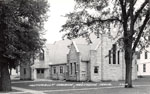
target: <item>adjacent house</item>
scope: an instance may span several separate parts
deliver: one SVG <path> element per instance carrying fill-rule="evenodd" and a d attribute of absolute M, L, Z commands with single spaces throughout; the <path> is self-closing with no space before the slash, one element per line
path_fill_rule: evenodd
<path fill-rule="evenodd" d="M 137 72 L 138 76 L 150 76 L 150 47 L 145 48 L 144 50 L 140 51 L 137 52 Z M 150 41 L 150 36 L 146 36 L 148 37 L 144 37 L 149 41 Z M 146 44 L 145 45 L 146 47 Z"/>
<path fill-rule="evenodd" d="M 150 76 L 150 68 L 149 70 L 150 66 L 150 51 L 149 53 L 150 49 L 148 47 L 147 50 L 145 50 L 141 52 L 138 53 L 137 58 L 137 65 L 138 63 L 137 68 L 137 72 L 138 76 Z"/>

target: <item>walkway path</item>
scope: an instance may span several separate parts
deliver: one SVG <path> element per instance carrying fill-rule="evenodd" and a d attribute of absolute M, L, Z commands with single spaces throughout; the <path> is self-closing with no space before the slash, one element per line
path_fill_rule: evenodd
<path fill-rule="evenodd" d="M 26 89 L 18 87 L 11 87 L 16 90 L 23 91 L 21 92 L 12 92 L 7 94 L 47 94 L 48 93 L 49 94 L 53 93 L 51 94 L 57 93 L 55 94 L 59 93 L 57 94 L 62 93 L 64 94 L 65 92 L 75 92 L 73 91 L 79 92 L 83 91 L 96 90 L 96 91 L 99 90 L 104 90 L 102 89 L 106 90 L 106 88 L 109 92 L 111 88 L 112 89 L 120 89 L 118 88 L 122 89 L 126 89 L 122 87 L 124 86 L 113 86 L 109 87 L 103 87 L 89 88 L 74 89 L 57 90 L 47 90 L 39 91 Z M 135 87 L 142 87 L 140 88 L 148 87 L 146 88 L 150 87 L 150 85 L 136 85 L 133 87 L 137 88 Z M 150 94 L 148 93 L 142 93 L 145 94 Z M 111 94 L 116 94 L 114 93 L 113 93 Z M 128 90 L 130 90 L 129 88 Z M 46 93 L 44 93 L 45 91 Z M 73 94 L 75 93 L 71 93 Z M 119 94 L 121 94 L 120 92 Z M 138 92 L 137 94 L 139 94 Z"/>
<path fill-rule="evenodd" d="M 21 93 L 32 94 L 46 94 L 44 92 L 40 91 L 31 90 L 18 87 L 14 87 L 14 86 L 11 88 L 22 92 L 12 92 L 10 93 L 12 94 L 16 94 L 17 93 L 17 94 Z"/>

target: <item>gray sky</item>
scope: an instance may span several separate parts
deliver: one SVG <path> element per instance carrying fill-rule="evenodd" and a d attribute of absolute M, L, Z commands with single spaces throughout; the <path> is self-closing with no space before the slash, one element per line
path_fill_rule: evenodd
<path fill-rule="evenodd" d="M 72 12 L 75 4 L 75 1 L 73 0 L 48 0 L 50 4 L 50 12 L 48 13 L 49 17 L 48 21 L 45 24 L 45 28 L 47 31 L 44 37 L 47 39 L 47 43 L 54 43 L 56 41 L 61 40 L 61 38 L 63 34 L 59 32 L 61 30 L 61 26 L 66 23 L 67 18 L 63 17 L 66 13 L 68 13 Z M 136 7 L 137 9 L 143 1 L 138 0 L 138 4 L 137 2 Z"/>
<path fill-rule="evenodd" d="M 65 24 L 66 20 L 66 18 L 62 16 L 65 15 L 67 13 L 71 12 L 71 10 L 72 12 L 75 4 L 74 0 L 49 0 L 50 6 L 50 12 L 48 13 L 49 17 L 48 21 L 45 23 L 45 28 L 47 31 L 45 36 L 43 36 L 47 39 L 47 43 L 53 43 L 54 41 L 61 40 L 62 34 L 58 31 L 60 30 L 62 25 Z"/>

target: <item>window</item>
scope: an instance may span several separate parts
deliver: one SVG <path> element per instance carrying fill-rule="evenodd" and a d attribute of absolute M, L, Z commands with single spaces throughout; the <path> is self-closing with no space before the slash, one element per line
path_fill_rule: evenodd
<path fill-rule="evenodd" d="M 94 73 L 98 73 L 99 69 L 99 66 L 95 66 L 94 69 Z"/>
<path fill-rule="evenodd" d="M 24 74 L 26 74 L 26 68 L 24 68 Z"/>
<path fill-rule="evenodd" d="M 143 72 L 146 72 L 146 64 L 143 64 Z"/>
<path fill-rule="evenodd" d="M 111 50 L 109 50 L 109 64 L 111 64 Z"/>
<path fill-rule="evenodd" d="M 87 74 L 82 74 L 83 77 L 87 76 L 85 75 Z"/>
<path fill-rule="evenodd" d="M 63 66 L 60 66 L 60 73 L 63 73 Z"/>
<path fill-rule="evenodd" d="M 53 73 L 56 74 L 56 67 L 53 67 Z"/>
<path fill-rule="evenodd" d="M 44 69 L 41 69 L 41 73 L 44 74 Z"/>
<path fill-rule="evenodd" d="M 72 75 L 72 63 L 70 63 L 70 69 Z"/>
<path fill-rule="evenodd" d="M 69 72 L 69 65 L 67 65 L 67 72 Z"/>
<path fill-rule="evenodd" d="M 38 68 L 37 71 L 38 75 L 40 72 L 40 70 Z"/>
<path fill-rule="evenodd" d="M 42 60 L 43 62 L 44 58 L 44 50 L 42 49 L 39 55 L 39 60 Z"/>
<path fill-rule="evenodd" d="M 118 64 L 120 64 L 120 51 L 118 51 Z"/>
<path fill-rule="evenodd" d="M 140 54 L 141 56 L 140 52 L 137 52 L 137 59 L 140 59 Z"/>
<path fill-rule="evenodd" d="M 76 62 L 74 62 L 75 73 L 76 75 Z"/>
<path fill-rule="evenodd" d="M 76 72 L 78 72 L 79 66 L 77 63 L 76 68 Z"/>
<path fill-rule="evenodd" d="M 116 64 L 116 44 L 113 44 L 113 64 Z"/>
<path fill-rule="evenodd" d="M 145 55 L 145 59 L 149 58 L 148 57 L 148 52 L 146 50 Z"/>

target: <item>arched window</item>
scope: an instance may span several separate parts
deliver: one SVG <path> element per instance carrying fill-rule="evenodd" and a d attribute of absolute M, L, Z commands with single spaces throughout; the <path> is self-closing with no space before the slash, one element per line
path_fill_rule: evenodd
<path fill-rule="evenodd" d="M 39 55 L 39 60 L 42 60 L 43 62 L 44 58 L 44 50 L 42 48 L 41 51 Z"/>
<path fill-rule="evenodd" d="M 113 53 L 113 64 L 116 64 L 116 51 L 117 47 L 116 49 L 116 44 L 113 44 L 113 49 L 112 47 Z"/>
<path fill-rule="evenodd" d="M 109 52 L 109 64 L 111 64 L 111 54 L 112 54 L 110 49 Z"/>

